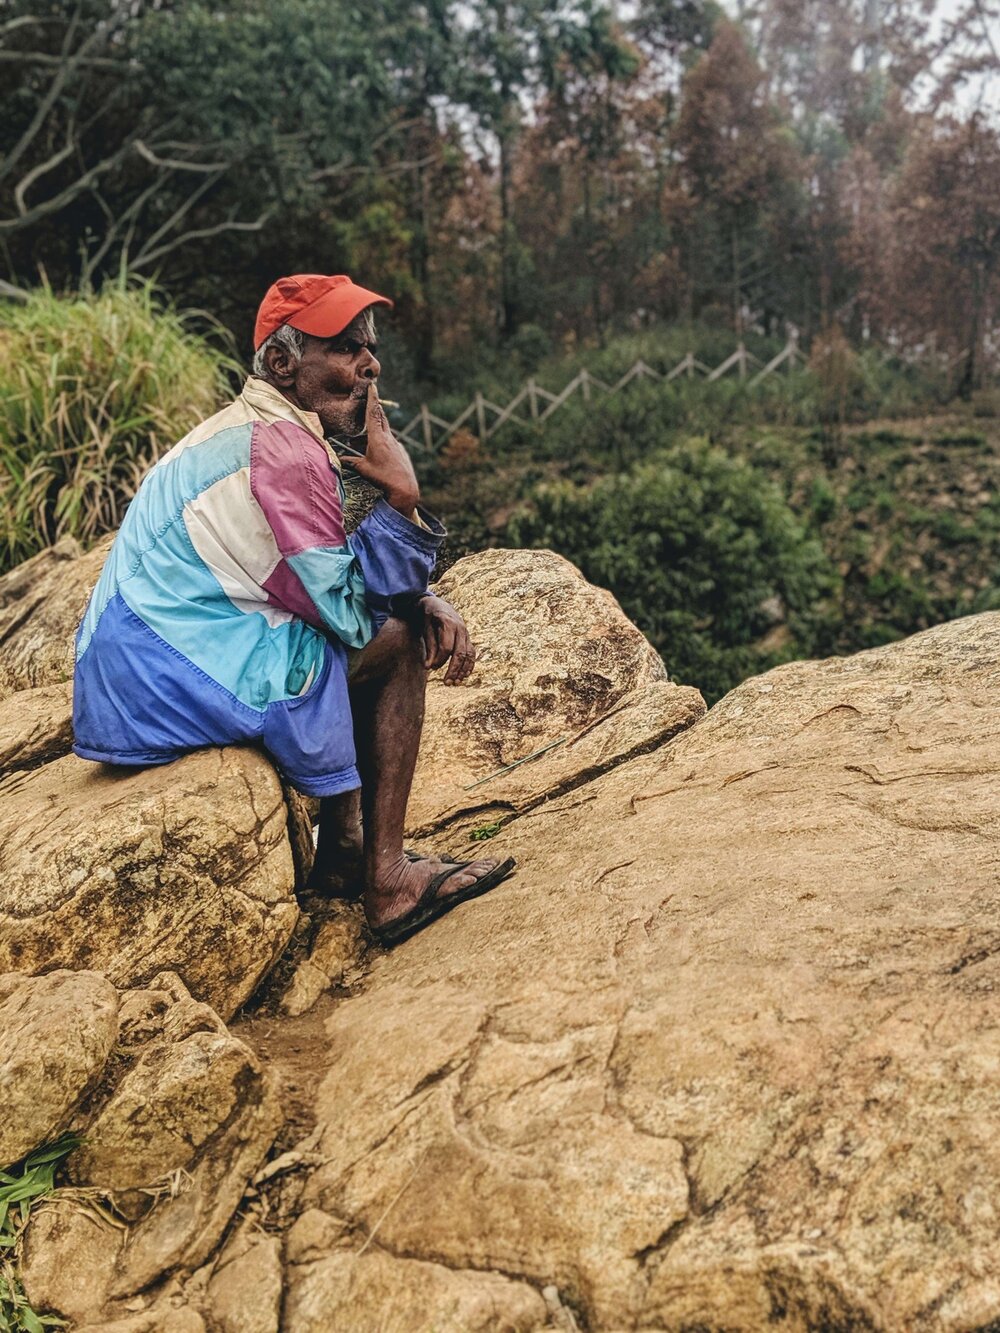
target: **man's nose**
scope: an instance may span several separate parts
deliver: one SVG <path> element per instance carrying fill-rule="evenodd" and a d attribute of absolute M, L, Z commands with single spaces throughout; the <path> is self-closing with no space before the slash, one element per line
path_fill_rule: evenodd
<path fill-rule="evenodd" d="M 381 367 L 379 361 L 369 349 L 365 348 L 360 367 L 360 373 L 363 379 L 370 380 L 374 380 L 379 376 Z"/>

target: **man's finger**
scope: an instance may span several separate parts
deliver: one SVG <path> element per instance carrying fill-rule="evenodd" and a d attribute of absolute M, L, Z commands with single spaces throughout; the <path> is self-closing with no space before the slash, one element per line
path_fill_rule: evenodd
<path fill-rule="evenodd" d="M 429 616 L 425 621 L 422 634 L 424 653 L 424 665 L 427 670 L 432 670 L 437 664 L 437 659 L 439 652 L 439 646 L 435 622 Z"/>
<path fill-rule="evenodd" d="M 445 683 L 459 683 L 469 676 L 475 664 L 475 651 L 465 626 L 462 624 L 457 631 L 455 637 L 455 643 L 449 668 L 445 678 Z"/>
<path fill-rule="evenodd" d="M 437 632 L 439 651 L 437 659 L 434 663 L 435 668 L 444 665 L 453 654 L 455 646 L 455 627 L 446 621 L 439 621 L 437 625 Z"/>
<path fill-rule="evenodd" d="M 454 653 L 444 683 L 449 684 L 460 684 L 470 676 L 474 666 L 474 658 L 470 655 Z"/>

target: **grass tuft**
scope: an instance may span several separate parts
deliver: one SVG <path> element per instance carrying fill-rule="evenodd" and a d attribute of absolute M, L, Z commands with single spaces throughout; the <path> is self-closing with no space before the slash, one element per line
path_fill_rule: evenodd
<path fill-rule="evenodd" d="M 166 306 L 150 283 L 136 284 L 123 279 L 95 293 L 62 298 L 47 288 L 36 289 L 25 304 L 0 307 L 0 572 L 68 534 L 87 544 L 116 526 L 150 463 L 199 421 L 216 410 L 228 392 L 227 374 L 237 368 L 192 327 L 192 319 Z"/>
<path fill-rule="evenodd" d="M 17 1272 L 16 1261 L 25 1229 L 29 1221 L 32 1206 L 53 1191 L 55 1174 L 61 1163 L 81 1142 L 78 1136 L 67 1132 L 51 1143 L 37 1148 L 19 1163 L 6 1170 L 0 1170 L 0 1333 L 43 1333 L 46 1328 L 65 1326 L 65 1321 L 53 1315 L 39 1315 L 30 1305 Z"/>

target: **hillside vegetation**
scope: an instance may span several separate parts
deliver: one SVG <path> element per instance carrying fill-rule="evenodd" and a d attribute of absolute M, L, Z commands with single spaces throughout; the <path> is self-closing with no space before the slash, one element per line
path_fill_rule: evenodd
<path fill-rule="evenodd" d="M 451 533 L 441 567 L 468 552 L 503 544 L 549 547 L 572 559 L 592 582 L 609 588 L 662 654 L 673 676 L 715 699 L 746 677 L 791 658 L 849 652 L 887 642 L 968 612 L 1000 606 L 996 575 L 1000 553 L 1000 424 L 995 391 L 950 402 L 948 383 L 924 368 L 893 364 L 873 348 L 860 354 L 816 340 L 807 367 L 751 385 L 735 378 L 637 381 L 610 398 L 573 396 L 545 422 L 513 420 L 484 445 L 467 430 L 456 432 L 439 452 L 414 451 L 428 504 L 443 515 Z M 229 393 L 238 367 L 145 285 L 118 285 L 96 296 L 61 299 L 42 289 L 24 306 L 9 308 L 0 337 L 0 565 L 7 567 L 68 532 L 87 544 L 116 525 L 146 466 Z M 510 355 L 430 404 L 437 416 L 454 419 L 478 388 L 502 405 L 531 374 L 555 393 L 583 368 L 610 384 L 640 359 L 664 374 L 690 350 L 707 365 L 718 365 L 734 348 L 730 333 L 705 327 L 676 326 L 623 337 L 578 355 L 546 354 L 546 339 L 525 336 Z M 765 362 L 781 342 L 749 338 L 749 350 Z"/>
<path fill-rule="evenodd" d="M 947 402 L 947 387 L 924 369 L 892 365 L 875 352 L 849 358 L 833 377 L 815 347 L 810 368 L 751 388 L 734 379 L 638 383 L 603 401 L 572 400 L 544 423 L 505 427 L 484 446 L 468 433 L 457 433 L 436 458 L 422 457 L 427 501 L 444 515 L 452 535 L 448 558 L 488 545 L 508 542 L 551 547 L 575 561 L 591 579 L 610 588 L 663 654 L 674 677 L 717 697 L 746 676 L 790 658 L 851 652 L 884 643 L 957 616 L 1000 605 L 996 574 L 1000 552 L 1000 422 L 993 393 Z M 593 373 L 610 382 L 640 354 L 656 369 L 675 364 L 698 331 L 623 339 L 591 359 Z M 538 381 L 559 389 L 579 365 L 550 361 L 539 366 Z M 698 356 L 716 365 L 733 344 L 702 333 Z M 445 416 L 462 405 L 457 395 L 435 406 Z"/>

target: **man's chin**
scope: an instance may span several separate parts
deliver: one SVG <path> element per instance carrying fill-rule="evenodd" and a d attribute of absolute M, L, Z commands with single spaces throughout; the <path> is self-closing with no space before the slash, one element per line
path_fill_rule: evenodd
<path fill-rule="evenodd" d="M 325 433 L 330 436 L 354 437 L 363 433 L 365 426 L 366 402 L 351 398 L 330 406 L 324 411 L 318 414 Z"/>

